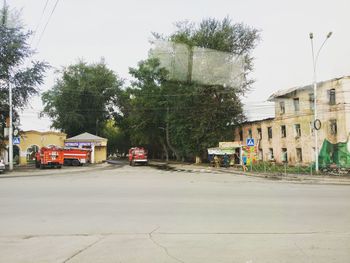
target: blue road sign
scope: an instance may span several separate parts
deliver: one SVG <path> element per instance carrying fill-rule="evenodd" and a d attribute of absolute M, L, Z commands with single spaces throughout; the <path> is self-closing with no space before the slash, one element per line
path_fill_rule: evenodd
<path fill-rule="evenodd" d="M 246 142 L 247 146 L 254 146 L 255 144 L 254 139 L 252 138 L 247 138 Z"/>
<path fill-rule="evenodd" d="M 20 137 L 13 137 L 13 144 L 16 145 L 20 144 Z"/>

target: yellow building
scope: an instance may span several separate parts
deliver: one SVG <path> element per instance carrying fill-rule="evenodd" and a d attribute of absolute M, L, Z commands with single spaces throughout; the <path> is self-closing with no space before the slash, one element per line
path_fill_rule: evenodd
<path fill-rule="evenodd" d="M 107 139 L 88 133 L 84 133 L 79 135 L 69 138 L 65 140 L 65 146 L 67 147 L 71 147 L 86 148 L 91 149 L 91 163 L 101 163 L 107 160 Z"/>
<path fill-rule="evenodd" d="M 55 146 L 64 147 L 64 141 L 66 138 L 66 133 L 54 132 L 55 131 L 42 132 L 31 130 L 28 131 L 24 131 L 19 134 L 20 143 L 14 146 L 14 164 L 24 165 L 33 162 L 35 157 L 35 153 L 38 152 L 41 147 L 56 145 Z M 4 157 L 6 164 L 8 159 L 6 150 L 4 153 Z"/>

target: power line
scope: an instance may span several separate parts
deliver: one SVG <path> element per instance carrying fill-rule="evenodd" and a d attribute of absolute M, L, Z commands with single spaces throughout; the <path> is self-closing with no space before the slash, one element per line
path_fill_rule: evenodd
<path fill-rule="evenodd" d="M 50 22 L 52 16 L 56 8 L 59 1 L 60 0 L 56 0 L 55 4 L 46 23 L 42 32 L 40 36 L 35 49 L 37 49 L 38 46 L 45 32 L 49 22 Z"/>
<path fill-rule="evenodd" d="M 46 0 L 45 4 L 43 9 L 39 20 L 33 34 L 32 39 L 30 43 L 30 45 L 31 45 L 39 28 L 41 22 L 47 7 L 49 0 Z"/>

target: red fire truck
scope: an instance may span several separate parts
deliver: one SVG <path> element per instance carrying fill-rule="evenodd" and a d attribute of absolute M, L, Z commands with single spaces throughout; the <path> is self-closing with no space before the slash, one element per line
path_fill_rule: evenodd
<path fill-rule="evenodd" d="M 42 147 L 39 152 L 36 153 L 36 155 L 35 164 L 37 168 L 43 168 L 48 167 L 61 168 L 64 162 L 63 153 L 62 149 L 57 147 Z"/>
<path fill-rule="evenodd" d="M 129 163 L 132 167 L 133 166 L 137 163 L 139 163 L 143 165 L 148 164 L 147 152 L 144 148 L 140 147 L 134 147 L 129 149 Z"/>
<path fill-rule="evenodd" d="M 91 151 L 90 149 L 74 148 L 69 148 L 67 147 L 63 149 L 64 161 L 64 165 L 80 166 L 82 165 L 90 162 Z"/>

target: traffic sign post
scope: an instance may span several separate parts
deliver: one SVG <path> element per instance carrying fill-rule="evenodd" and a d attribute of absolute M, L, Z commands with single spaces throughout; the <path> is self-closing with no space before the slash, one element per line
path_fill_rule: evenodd
<path fill-rule="evenodd" d="M 247 146 L 255 146 L 255 143 L 253 138 L 247 138 L 246 142 Z"/>

